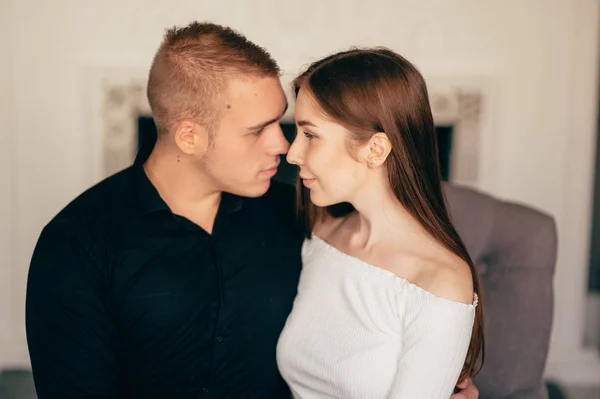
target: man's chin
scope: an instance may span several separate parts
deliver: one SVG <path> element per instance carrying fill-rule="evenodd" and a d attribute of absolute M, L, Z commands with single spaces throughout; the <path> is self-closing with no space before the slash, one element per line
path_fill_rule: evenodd
<path fill-rule="evenodd" d="M 240 190 L 239 188 L 231 193 L 243 197 L 256 198 L 262 196 L 267 193 L 271 183 L 270 179 L 265 181 L 251 187 L 248 187 Z"/>

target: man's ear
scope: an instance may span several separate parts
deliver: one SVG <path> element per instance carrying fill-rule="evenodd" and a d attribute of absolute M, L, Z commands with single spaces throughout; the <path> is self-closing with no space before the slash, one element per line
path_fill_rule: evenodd
<path fill-rule="evenodd" d="M 208 136 L 209 132 L 203 127 L 192 121 L 185 120 L 177 123 L 174 127 L 174 137 L 177 147 L 185 154 L 191 155 L 201 153 L 206 151 L 208 147 Z"/>

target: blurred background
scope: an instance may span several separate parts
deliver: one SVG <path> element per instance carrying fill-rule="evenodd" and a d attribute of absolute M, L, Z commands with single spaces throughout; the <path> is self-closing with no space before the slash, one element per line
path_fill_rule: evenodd
<path fill-rule="evenodd" d="M 284 71 L 282 80 L 287 91 L 290 81 L 309 62 L 350 46 L 387 46 L 405 56 L 419 68 L 427 80 L 440 141 L 446 180 L 482 191 L 497 198 L 529 206 L 553 217 L 558 231 L 558 255 L 553 283 L 554 307 L 550 345 L 543 373 L 553 397 L 600 398 L 600 183 L 598 149 L 599 4 L 597 0 L 412 0 L 306 0 L 302 1 L 248 0 L 180 0 L 176 2 L 131 0 L 0 0 L 0 372 L 0 398 L 34 398 L 24 327 L 25 285 L 30 257 L 41 229 L 57 212 L 84 189 L 130 164 L 141 141 L 153 131 L 144 91 L 149 65 L 167 27 L 204 19 L 231 26 L 271 52 Z M 285 129 L 293 114 L 292 105 L 283 123 Z"/>

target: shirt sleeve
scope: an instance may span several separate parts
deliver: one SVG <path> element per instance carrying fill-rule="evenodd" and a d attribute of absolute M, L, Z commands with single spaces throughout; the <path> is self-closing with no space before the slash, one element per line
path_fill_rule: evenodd
<path fill-rule="evenodd" d="M 105 399 L 119 397 L 118 334 L 111 316 L 107 289 L 97 251 L 91 250 L 93 244 L 63 225 L 51 222 L 41 233 L 34 251 L 28 275 L 26 301 L 26 330 L 34 382 L 39 399 L 70 398 Z"/>
<path fill-rule="evenodd" d="M 452 394 L 465 361 L 472 333 L 476 303 L 471 305 L 454 302 L 440 298 L 430 298 L 424 304 L 419 303 L 423 308 L 416 312 L 414 317 L 410 318 L 406 321 L 403 343 L 403 348 L 400 355 L 398 370 L 389 397 L 391 399 L 448 399 Z"/>

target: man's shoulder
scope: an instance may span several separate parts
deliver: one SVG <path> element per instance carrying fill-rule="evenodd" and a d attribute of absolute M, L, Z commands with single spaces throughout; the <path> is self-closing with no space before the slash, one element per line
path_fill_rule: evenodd
<path fill-rule="evenodd" d="M 127 168 L 108 177 L 90 187 L 78 195 L 58 212 L 50 221 L 46 227 L 52 227 L 67 226 L 71 228 L 89 228 L 98 223 L 105 223 L 113 217 L 117 218 L 125 212 L 132 188 L 131 185 L 131 168 Z"/>
<path fill-rule="evenodd" d="M 56 284 L 62 284 L 70 278 L 80 272 L 88 272 L 95 273 L 103 270 L 105 263 L 101 261 L 111 248 L 115 239 L 115 234 L 122 226 L 126 226 L 127 222 L 124 216 L 127 210 L 127 200 L 130 170 L 126 169 L 95 184 L 80 194 L 57 213 L 42 229 L 37 240 L 30 264 L 30 275 L 38 284 L 45 280 L 49 280 Z"/>

